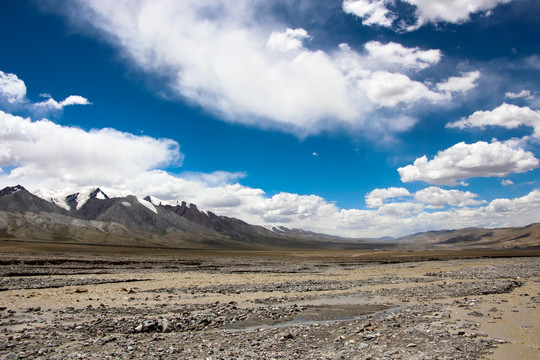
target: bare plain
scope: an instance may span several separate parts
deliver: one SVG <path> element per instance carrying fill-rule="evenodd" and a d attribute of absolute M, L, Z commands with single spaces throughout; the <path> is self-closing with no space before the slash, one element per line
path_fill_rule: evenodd
<path fill-rule="evenodd" d="M 101 247 L 14 242 L 0 242 L 0 358 L 15 359 L 371 359 L 539 359 L 540 353 L 540 250 L 368 251 L 202 251 Z"/>

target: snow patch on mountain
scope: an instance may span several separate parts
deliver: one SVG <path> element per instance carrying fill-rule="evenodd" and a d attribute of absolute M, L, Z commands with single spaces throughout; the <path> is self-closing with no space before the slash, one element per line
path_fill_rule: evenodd
<path fill-rule="evenodd" d="M 136 198 L 140 204 L 144 206 L 156 214 L 158 213 L 156 208 L 151 202 L 146 200 L 142 198 L 137 196 Z"/>
<path fill-rule="evenodd" d="M 67 201 L 67 196 L 73 194 L 72 189 L 66 188 L 67 189 L 59 190 L 39 189 L 33 192 L 33 194 L 60 207 L 66 210 L 70 210 L 70 206 Z"/>
<path fill-rule="evenodd" d="M 266 229 L 276 233 L 281 233 L 279 234 L 290 232 L 291 230 L 285 226 L 272 224 L 268 224 L 264 225 L 261 225 Z"/>
<path fill-rule="evenodd" d="M 163 206 L 167 205 L 174 206 L 181 205 L 182 201 L 180 200 L 164 200 L 157 198 L 153 196 L 147 196 L 143 199 L 151 203 L 156 206 Z"/>
<path fill-rule="evenodd" d="M 102 200 L 110 198 L 121 198 L 130 195 L 129 191 L 125 191 L 110 189 L 103 189 L 99 187 L 86 187 L 81 189 L 65 188 L 61 190 L 39 189 L 32 192 L 35 195 L 43 199 L 59 206 L 67 210 L 71 210 L 71 205 L 75 200 L 77 204 L 75 209 L 79 210 L 86 202 L 92 198 L 96 198 Z"/>
<path fill-rule="evenodd" d="M 105 199 L 105 197 L 101 194 L 101 190 L 100 190 L 96 192 L 99 188 L 85 188 L 81 190 L 77 194 L 76 198 L 77 204 L 76 209 L 79 210 L 92 196 L 90 195 L 94 195 L 94 197 L 101 199 Z M 101 195 L 101 197 L 97 196 Z"/>

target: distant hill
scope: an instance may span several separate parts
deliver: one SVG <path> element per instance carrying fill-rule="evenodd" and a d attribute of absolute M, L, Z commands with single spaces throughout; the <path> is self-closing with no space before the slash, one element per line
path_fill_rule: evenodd
<path fill-rule="evenodd" d="M 266 227 L 249 224 L 241 220 L 201 210 L 195 205 L 180 201 L 164 202 L 150 196 L 144 198 L 124 193 L 106 192 L 99 188 L 88 188 L 66 193 L 41 190 L 31 193 L 21 185 L 0 189 L 0 239 L 10 239 L 67 243 L 79 243 L 121 246 L 204 249 L 275 249 L 279 248 L 300 249 L 359 249 L 468 248 L 484 247 L 493 248 L 540 248 L 540 223 L 520 228 L 486 229 L 475 228 L 441 231 L 433 231 L 406 236 L 398 239 L 385 238 L 377 239 L 350 239 L 280 226 L 270 226 Z"/>
<path fill-rule="evenodd" d="M 474 228 L 467 228 L 455 230 L 432 231 L 406 236 L 398 239 L 397 241 L 406 246 L 412 246 L 416 245 L 427 246 L 436 246 L 440 248 L 462 248 L 477 247 L 500 248 L 540 248 L 540 223 L 535 223 L 524 227 L 517 227 L 490 229 Z"/>

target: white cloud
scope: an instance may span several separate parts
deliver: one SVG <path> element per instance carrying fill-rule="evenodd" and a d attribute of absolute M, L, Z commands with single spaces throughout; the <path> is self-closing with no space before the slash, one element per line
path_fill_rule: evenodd
<path fill-rule="evenodd" d="M 495 199 L 487 206 L 485 210 L 490 213 L 499 217 L 509 216 L 516 219 L 518 216 L 522 216 L 526 217 L 519 223 L 526 224 L 534 221 L 538 221 L 538 214 L 527 214 L 530 212 L 537 212 L 540 205 L 540 191 L 536 190 L 520 198 L 510 199 Z"/>
<path fill-rule="evenodd" d="M 293 29 L 288 28 L 285 32 L 272 32 L 267 42 L 267 46 L 272 49 L 284 52 L 288 51 L 301 49 L 303 46 L 302 41 L 310 38 L 307 31 L 301 28 Z"/>
<path fill-rule="evenodd" d="M 384 204 L 376 210 L 378 215 L 383 215 L 398 218 L 410 217 L 418 214 L 423 211 L 423 204 L 411 202 L 399 202 L 393 203 Z"/>
<path fill-rule="evenodd" d="M 85 98 L 81 96 L 77 95 L 71 95 L 67 97 L 67 98 L 60 102 L 61 107 L 62 106 L 79 105 L 87 105 L 91 103 Z"/>
<path fill-rule="evenodd" d="M 117 46 L 138 69 L 168 81 L 164 88 L 169 97 L 182 97 L 220 115 L 223 120 L 265 128 L 276 128 L 301 137 L 339 128 L 345 128 L 368 134 L 390 135 L 409 129 L 415 122 L 408 108 L 410 104 L 450 100 L 452 95 L 432 89 L 428 82 L 412 80 L 405 72 L 411 69 L 422 69 L 437 63 L 441 55 L 439 50 L 421 50 L 417 48 L 408 48 L 396 43 L 382 44 L 373 42 L 367 46 L 372 56 L 359 53 L 343 43 L 330 52 L 303 45 L 311 37 L 305 29 L 292 27 L 269 15 L 261 22 L 259 11 L 261 6 L 247 0 L 180 2 L 161 0 L 142 0 L 134 4 L 122 2 L 80 0 L 76 11 L 67 11 L 77 24 L 83 23 L 99 31 L 105 39 Z M 390 126 L 389 119 L 378 114 L 377 107 L 395 108 L 406 121 L 399 121 L 400 126 Z M 385 56 L 387 65 L 397 67 L 390 72 L 385 68 L 381 69 L 381 56 Z M 370 16 L 376 16 L 376 8 Z"/>
<path fill-rule="evenodd" d="M 316 219 L 324 219 L 338 211 L 336 206 L 327 202 L 321 197 L 314 195 L 302 195 L 287 193 L 280 193 L 269 198 L 265 198 L 251 205 L 248 210 L 252 213 L 257 215 L 262 218 L 265 223 L 274 223 L 293 224 L 293 226 L 301 222 L 310 222 Z"/>
<path fill-rule="evenodd" d="M 73 95 L 69 96 L 61 102 L 58 102 L 51 97 L 47 94 L 44 94 L 44 96 L 49 97 L 46 101 L 35 103 L 34 106 L 42 108 L 46 108 L 50 109 L 61 110 L 66 106 L 77 105 L 87 105 L 91 104 L 87 99 L 81 96 L 77 95 Z"/>
<path fill-rule="evenodd" d="M 485 203 L 485 201 L 476 200 L 478 195 L 468 191 L 451 190 L 447 190 L 434 186 L 433 186 L 417 191 L 414 195 L 415 199 L 423 203 L 435 208 L 445 207 L 447 205 L 460 207 L 469 206 L 476 206 Z"/>
<path fill-rule="evenodd" d="M 505 143 L 497 142 L 490 143 L 478 142 L 471 144 L 461 142 L 439 153 L 430 161 L 426 155 L 416 159 L 413 164 L 398 169 L 402 182 L 424 181 L 431 184 L 444 185 L 457 185 L 458 180 L 476 177 L 503 177 L 511 173 L 522 173 L 538 167 L 539 162 L 532 153 L 519 148 L 514 148 Z"/>
<path fill-rule="evenodd" d="M 437 84 L 437 88 L 441 91 L 453 93 L 458 92 L 465 92 L 472 89 L 477 85 L 475 82 L 480 76 L 480 71 L 474 71 L 462 74 L 460 77 L 451 77 L 445 81 Z"/>
<path fill-rule="evenodd" d="M 61 126 L 47 120 L 34 121 L 0 111 L 0 166 L 12 168 L 9 173 L 4 172 L 1 176 L 4 184 L 29 183 L 41 182 L 45 187 L 63 187 L 96 184 L 111 186 L 124 182 L 126 178 L 133 177 L 145 171 L 181 162 L 182 156 L 179 151 L 179 146 L 175 141 L 167 139 L 155 139 L 145 136 L 137 136 L 112 129 L 105 129 L 86 131 L 72 127 Z"/>
<path fill-rule="evenodd" d="M 141 1 L 137 7 L 124 2 L 92 1 L 81 1 L 79 15 L 85 17 L 92 26 L 102 30 L 110 40 L 120 47 L 137 66 L 151 74 L 157 74 L 170 78 L 169 88 L 176 96 L 180 95 L 231 121 L 262 127 L 275 127 L 301 135 L 317 132 L 326 125 L 323 120 L 332 119 L 339 123 L 350 123 L 365 113 L 350 89 L 350 84 L 336 66 L 331 56 L 325 52 L 307 50 L 302 47 L 302 41 L 309 37 L 303 29 L 289 29 L 282 33 L 283 25 L 275 26 L 256 21 L 253 4 L 246 1 L 231 2 L 225 1 L 174 2 L 166 1 Z M 219 11 L 219 17 L 210 16 Z"/>
<path fill-rule="evenodd" d="M 497 7 L 498 5 L 508 3 L 513 0 L 477 0 L 473 1 L 461 0 L 447 0 L 443 1 L 421 0 L 404 0 L 416 6 L 416 14 L 420 24 L 427 23 L 447 22 L 450 23 L 462 23 L 470 20 L 470 15 L 475 13 L 488 11 Z"/>
<path fill-rule="evenodd" d="M 440 50 L 433 49 L 427 50 L 421 50 L 417 47 L 413 48 L 407 48 L 398 43 L 392 42 L 385 44 L 383 44 L 377 41 L 370 41 L 364 45 L 370 56 L 379 61 L 397 64 L 404 67 L 416 69 L 423 69 L 439 62 L 442 55 Z"/>
<path fill-rule="evenodd" d="M 512 99 L 518 99 L 522 98 L 528 100 L 533 100 L 534 98 L 530 90 L 523 90 L 518 93 L 514 92 L 507 92 L 505 93 L 505 97 Z"/>
<path fill-rule="evenodd" d="M 77 105 L 87 105 L 91 103 L 87 99 L 78 95 L 72 95 L 60 102 L 58 102 L 52 98 L 50 94 L 41 94 L 40 96 L 48 98 L 44 101 L 35 103 L 30 102 L 26 97 L 26 86 L 23 80 L 19 79 L 17 75 L 9 73 L 5 73 L 0 70 L 0 103 L 3 100 L 10 104 L 18 104 L 27 107 L 31 110 L 62 110 L 64 106 Z"/>
<path fill-rule="evenodd" d="M 391 27 L 396 18 L 396 16 L 385 5 L 389 2 L 386 0 L 345 0 L 342 5 L 344 11 L 349 14 L 352 14 L 362 19 L 362 23 L 367 26 L 376 25 L 386 27 Z"/>
<path fill-rule="evenodd" d="M 200 181 L 208 186 L 212 186 L 224 184 L 230 184 L 236 182 L 241 179 L 246 177 L 246 174 L 243 172 L 233 172 L 219 171 L 215 171 L 211 173 L 182 172 L 182 177 L 187 180 Z"/>
<path fill-rule="evenodd" d="M 440 101 L 449 98 L 442 94 L 431 91 L 427 86 L 422 83 L 412 80 L 405 75 L 397 73 L 391 73 L 387 71 L 375 71 L 369 78 L 360 81 L 367 94 L 368 98 L 374 103 L 379 106 L 392 107 L 400 103 L 413 103 L 422 100 Z"/>
<path fill-rule="evenodd" d="M 423 0 L 402 0 L 415 7 L 416 24 L 408 25 L 403 21 L 406 14 L 401 14 L 394 11 L 395 0 L 345 0 L 343 3 L 343 10 L 347 13 L 355 15 L 362 19 L 362 23 L 367 26 L 374 25 L 387 27 L 402 31 L 413 31 L 429 23 L 438 23 L 442 22 L 459 24 L 470 20 L 470 15 L 482 12 L 489 16 L 491 10 L 502 4 L 508 3 L 513 0 L 478 0 L 474 1 L 460 0 L 447 0 L 443 1 Z"/>
<path fill-rule="evenodd" d="M 20 80 L 15 74 L 7 73 L 0 71 L 0 99 L 4 99 L 10 103 L 24 102 L 26 98 L 26 87 L 24 81 Z"/>
<path fill-rule="evenodd" d="M 366 205 L 371 208 L 381 207 L 386 199 L 394 198 L 398 198 L 411 196 L 410 192 L 406 189 L 401 187 L 400 188 L 394 187 L 382 189 L 375 189 L 369 193 L 365 197 Z"/>
<path fill-rule="evenodd" d="M 502 105 L 490 111 L 477 111 L 468 117 L 452 123 L 447 124 L 447 127 L 452 128 L 458 128 L 462 129 L 467 128 L 478 127 L 483 128 L 487 126 L 500 126 L 509 129 L 514 129 L 524 125 L 532 127 L 534 130 L 533 137 L 540 138 L 540 111 L 532 109 L 528 107 L 520 107 L 515 105 L 503 103 Z"/>
<path fill-rule="evenodd" d="M 373 210 L 343 209 L 339 211 L 330 223 L 336 223 L 342 235 L 361 237 L 369 237 L 385 235 L 392 236 L 400 236 L 428 230 L 453 229 L 457 227 L 493 227 L 524 226 L 538 221 L 538 213 L 540 213 L 540 191 L 535 190 L 522 197 L 513 199 L 496 199 L 487 204 L 482 204 L 472 207 L 467 206 L 461 207 L 452 207 L 448 209 L 430 209 L 429 212 L 421 210 L 421 204 L 403 203 L 385 204 L 388 208 L 389 212 L 384 213 L 378 209 Z"/>
<path fill-rule="evenodd" d="M 503 186 L 507 186 L 512 185 L 514 184 L 512 180 L 508 179 L 503 179 L 502 181 L 501 179 L 501 183 Z"/>

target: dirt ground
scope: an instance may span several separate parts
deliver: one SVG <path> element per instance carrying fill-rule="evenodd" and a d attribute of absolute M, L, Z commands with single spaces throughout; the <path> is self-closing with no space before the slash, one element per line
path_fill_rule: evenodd
<path fill-rule="evenodd" d="M 311 252 L 249 253 L 75 248 L 64 251 L 53 246 L 11 244 L 0 244 L 0 358 L 11 359 L 377 359 L 539 359 L 540 353 L 540 259 L 532 252 Z"/>

